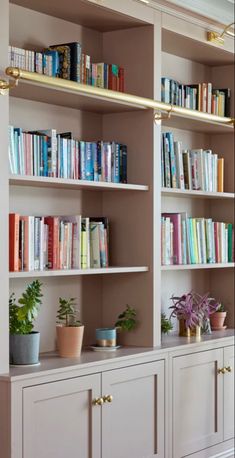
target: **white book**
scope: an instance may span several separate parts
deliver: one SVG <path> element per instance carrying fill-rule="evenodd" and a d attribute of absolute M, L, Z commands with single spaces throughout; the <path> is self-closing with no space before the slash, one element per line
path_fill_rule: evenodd
<path fill-rule="evenodd" d="M 202 263 L 205 264 L 207 263 L 207 259 L 206 244 L 206 239 L 205 224 L 205 220 L 204 218 L 200 218 L 196 221 L 199 221 L 200 227 L 200 235 L 201 247 Z"/>
<path fill-rule="evenodd" d="M 182 142 L 176 141 L 174 143 L 174 147 L 176 159 L 176 164 L 177 182 L 178 188 L 183 190 L 185 189 L 184 172 L 183 165 L 182 146 Z"/>
<path fill-rule="evenodd" d="M 213 191 L 212 182 L 212 152 L 211 150 L 207 150 L 206 153 L 207 153 L 207 157 L 208 173 L 208 191 L 211 192 Z"/>
<path fill-rule="evenodd" d="M 204 190 L 204 173 L 203 154 L 203 150 L 201 149 L 196 149 L 191 151 L 193 153 L 194 157 L 195 176 L 195 180 L 197 188 L 196 189 L 200 190 Z"/>
<path fill-rule="evenodd" d="M 225 225 L 225 262 L 228 263 L 228 229 Z"/>
<path fill-rule="evenodd" d="M 82 221 L 81 215 L 73 215 L 71 216 L 62 216 L 61 215 L 60 220 L 65 221 L 70 224 L 70 235 L 71 241 L 73 238 L 73 247 L 72 251 L 70 255 L 70 262 L 71 268 L 76 269 L 81 269 L 81 219 Z M 71 234 L 71 227 L 72 229 L 72 236 Z"/>
<path fill-rule="evenodd" d="M 40 220 L 39 225 L 39 267 L 40 271 L 44 270 L 44 218 L 43 216 Z"/>
<path fill-rule="evenodd" d="M 213 191 L 216 192 L 217 192 L 218 188 L 218 155 L 216 154 L 213 155 L 214 159 L 214 184 Z"/>
<path fill-rule="evenodd" d="M 166 217 L 168 218 L 165 218 L 165 265 L 170 265 L 171 263 L 171 225 L 170 218 Z"/>
<path fill-rule="evenodd" d="M 90 264 L 91 268 L 100 268 L 101 266 L 100 251 L 100 235 L 99 226 L 103 223 L 95 222 L 91 222 L 90 225 L 90 260 L 91 258 Z"/>

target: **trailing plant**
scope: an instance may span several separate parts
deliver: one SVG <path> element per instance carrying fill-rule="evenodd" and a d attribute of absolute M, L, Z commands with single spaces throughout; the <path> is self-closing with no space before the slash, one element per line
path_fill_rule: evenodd
<path fill-rule="evenodd" d="M 211 314 L 215 312 L 218 307 L 218 303 L 216 302 L 214 298 L 210 298 L 208 293 L 203 296 L 192 291 L 186 294 L 185 294 L 180 297 L 171 297 L 173 304 L 170 308 L 172 311 L 170 318 L 175 317 L 179 320 L 184 320 L 186 327 L 193 329 L 196 326 L 202 326 L 204 321 L 209 318 Z"/>
<path fill-rule="evenodd" d="M 136 310 L 128 305 L 126 305 L 126 309 L 119 315 L 117 320 L 115 324 L 115 326 L 118 330 L 125 331 L 131 331 L 135 329 L 138 323 L 137 322 L 136 317 L 137 313 Z"/>
<path fill-rule="evenodd" d="M 78 312 L 76 309 L 76 298 L 65 299 L 60 297 L 59 300 L 59 308 L 57 312 L 57 314 L 58 324 L 62 324 L 67 327 L 78 327 L 82 325 L 80 321 L 76 319 Z"/>
<path fill-rule="evenodd" d="M 33 323 L 37 317 L 41 303 L 41 299 L 43 296 L 41 290 L 42 285 L 37 279 L 27 286 L 26 290 L 18 300 L 18 305 L 16 302 L 15 293 L 11 294 L 9 301 L 9 320 L 10 334 L 29 334 L 33 331 L 34 325 Z"/>
<path fill-rule="evenodd" d="M 165 313 L 161 313 L 161 331 L 162 333 L 167 334 L 173 329 L 173 325 L 169 317 L 168 319 Z"/>

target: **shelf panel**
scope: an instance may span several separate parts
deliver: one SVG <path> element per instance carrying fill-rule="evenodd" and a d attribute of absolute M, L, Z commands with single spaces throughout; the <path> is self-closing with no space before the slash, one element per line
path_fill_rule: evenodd
<path fill-rule="evenodd" d="M 95 0 L 86 1 L 82 0 L 67 0 L 63 2 L 55 0 L 14 0 L 14 4 L 40 12 L 52 16 L 74 23 L 103 32 L 128 28 L 145 25 L 144 19 L 140 20 L 136 18 L 116 12 L 104 7 L 108 5 L 102 5 L 103 1 Z"/>
<path fill-rule="evenodd" d="M 235 263 L 219 263 L 215 264 L 200 264 L 180 265 L 167 265 L 161 266 L 161 270 L 164 271 L 177 271 L 203 269 L 210 269 L 229 268 L 233 268 L 235 267 Z"/>
<path fill-rule="evenodd" d="M 169 129 L 173 128 L 192 131 L 205 133 L 209 134 L 216 133 L 222 134 L 223 133 L 229 134 L 228 133 L 234 134 L 234 129 L 232 125 L 220 123 L 213 121 L 213 118 L 211 121 L 207 120 L 202 120 L 193 118 L 193 110 L 188 110 L 188 114 L 187 116 L 174 113 L 169 119 L 165 119 L 162 121 L 163 125 Z M 214 114 L 210 116 L 215 116 Z"/>
<path fill-rule="evenodd" d="M 148 272 L 148 266 L 138 266 L 136 267 L 112 267 L 95 269 L 91 269 L 57 270 L 36 271 L 24 272 L 9 272 L 9 278 L 13 279 L 16 278 L 22 278 L 57 277 L 75 276 L 94 275 L 118 274 Z"/>
<path fill-rule="evenodd" d="M 184 197 L 195 198 L 216 199 L 234 199 L 235 197 L 235 193 L 217 192 L 210 192 L 191 190 L 186 190 L 167 188 L 162 188 L 161 192 L 162 196 L 167 197 L 175 197 L 186 198 Z"/>
<path fill-rule="evenodd" d="M 16 186 L 42 187 L 47 188 L 57 188 L 66 189 L 94 191 L 100 190 L 101 191 L 126 191 L 148 191 L 150 187 L 143 185 L 128 184 L 116 183 L 96 182 L 92 182 L 81 180 L 66 179 L 60 178 L 40 177 L 28 176 L 14 175 L 9 176 L 9 184 Z"/>

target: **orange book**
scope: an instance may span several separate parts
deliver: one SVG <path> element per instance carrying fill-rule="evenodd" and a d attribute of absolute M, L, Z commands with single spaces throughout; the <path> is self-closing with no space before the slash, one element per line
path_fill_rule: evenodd
<path fill-rule="evenodd" d="M 15 271 L 19 271 L 19 228 L 20 216 L 21 215 L 12 213 L 13 214 L 9 214 L 9 270 L 14 272 Z"/>
<path fill-rule="evenodd" d="M 224 158 L 219 158 L 218 161 L 218 192 L 224 192 Z"/>

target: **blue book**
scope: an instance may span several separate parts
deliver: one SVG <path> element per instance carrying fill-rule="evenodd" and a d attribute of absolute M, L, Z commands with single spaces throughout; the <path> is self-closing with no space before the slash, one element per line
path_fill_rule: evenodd
<path fill-rule="evenodd" d="M 169 150 L 170 162 L 171 180 L 171 187 L 173 188 L 177 188 L 177 178 L 176 165 L 176 161 L 174 149 L 174 142 L 173 133 L 171 132 L 167 132 L 166 135 L 167 138 L 169 143 Z"/>
<path fill-rule="evenodd" d="M 123 183 L 127 183 L 127 145 L 120 145 L 120 182 Z"/>
<path fill-rule="evenodd" d="M 92 143 L 90 142 L 86 142 L 85 147 L 85 179 L 88 181 L 94 181 L 94 173 L 93 164 L 92 147 Z"/>
<path fill-rule="evenodd" d="M 104 88 L 107 89 L 108 89 L 108 74 L 109 68 L 108 64 L 105 64 L 104 62 Z"/>
<path fill-rule="evenodd" d="M 82 180 L 86 180 L 86 148 L 85 143 L 84 141 L 80 141 L 80 179 Z"/>
<path fill-rule="evenodd" d="M 94 181 L 98 182 L 99 181 L 98 164 L 98 147 L 97 143 L 93 142 L 92 145 L 92 155 L 93 165 L 94 177 Z"/>
<path fill-rule="evenodd" d="M 48 148 L 47 137 L 45 136 L 42 137 L 43 155 L 43 176 L 47 177 L 48 175 Z"/>
<path fill-rule="evenodd" d="M 44 53 L 45 57 L 47 55 L 52 57 L 52 76 L 55 77 L 59 77 L 60 71 L 60 64 L 59 55 L 58 51 L 54 50 L 48 50 L 44 51 Z M 43 61 L 45 65 L 45 60 L 43 60 Z"/>
<path fill-rule="evenodd" d="M 120 183 L 120 144 L 113 142 L 112 143 L 111 159 L 112 169 L 112 181 L 115 183 Z"/>
<path fill-rule="evenodd" d="M 194 236 L 193 223 L 192 218 L 189 218 L 189 236 L 190 248 L 190 252 L 191 264 L 196 264 L 196 257 L 194 247 Z M 196 244 L 196 241 L 195 242 Z"/>
<path fill-rule="evenodd" d="M 98 164 L 98 175 L 99 181 L 102 181 L 102 152 L 103 142 L 101 141 L 100 140 L 97 144 L 97 148 Z"/>
<path fill-rule="evenodd" d="M 170 79 L 168 78 L 163 77 L 162 79 L 161 77 L 161 98 L 162 102 L 169 103 L 170 103 Z"/>

